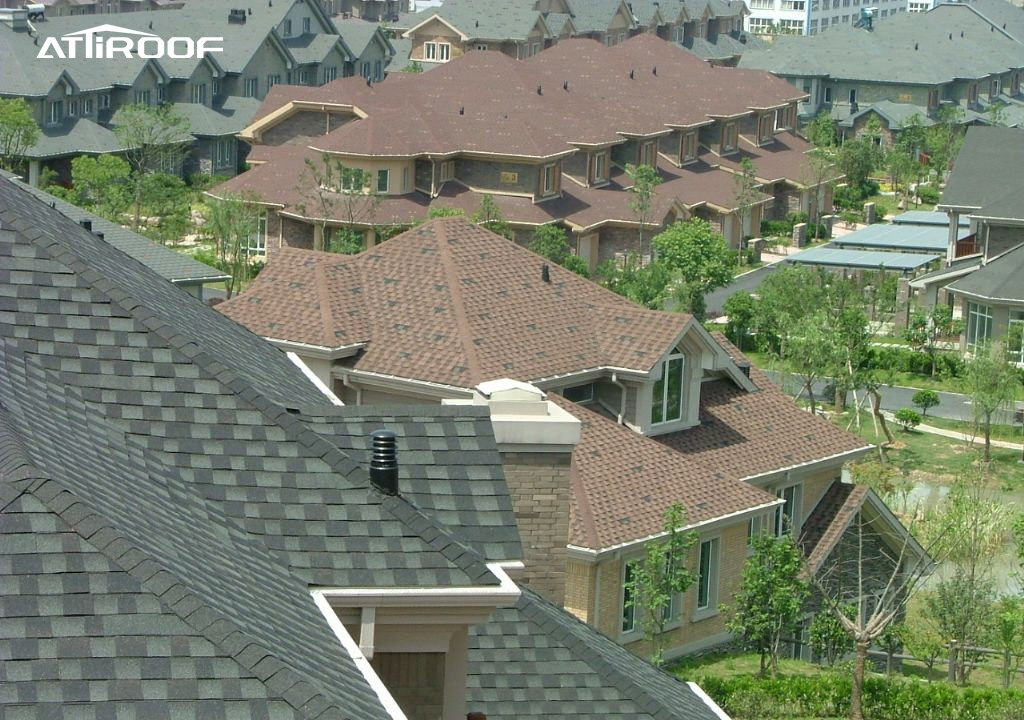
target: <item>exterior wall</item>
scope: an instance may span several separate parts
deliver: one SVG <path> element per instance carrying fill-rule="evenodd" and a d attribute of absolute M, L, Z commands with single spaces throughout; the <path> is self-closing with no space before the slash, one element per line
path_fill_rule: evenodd
<path fill-rule="evenodd" d="M 374 654 L 371 664 L 409 720 L 436 720 L 443 715 L 445 653 L 383 653 L 379 652 Z"/>
<path fill-rule="evenodd" d="M 595 565 L 570 559 L 567 563 L 564 607 L 584 622 L 593 624 L 594 612 L 594 599 L 593 594 L 596 569 Z"/>
<path fill-rule="evenodd" d="M 801 525 L 812 512 L 831 485 L 841 477 L 841 467 L 831 469 L 823 470 L 805 478 L 802 482 L 801 515 Z"/>
<path fill-rule="evenodd" d="M 315 33 L 322 33 L 332 31 L 325 24 L 320 21 L 317 14 L 309 8 L 311 4 L 294 2 L 289 10 L 277 26 L 277 32 L 282 37 L 298 37 L 303 35 L 303 20 L 308 18 L 310 25 L 310 32 Z M 286 35 L 284 31 L 287 21 L 291 26 L 291 32 Z"/>
<path fill-rule="evenodd" d="M 196 174 L 234 176 L 238 171 L 238 140 L 232 136 L 212 138 L 202 138 L 193 143 L 191 150 L 185 162 L 184 171 L 186 175 Z M 222 158 L 219 148 L 221 142 L 226 143 L 230 149 L 226 158 Z"/>
<path fill-rule="evenodd" d="M 539 166 L 519 163 L 486 161 L 482 160 L 458 158 L 455 161 L 455 178 L 472 188 L 533 197 L 537 189 Z M 510 181 L 510 173 L 515 173 L 515 181 Z"/>
<path fill-rule="evenodd" d="M 442 42 L 451 44 L 450 60 L 463 55 L 466 51 L 466 47 L 460 36 L 445 24 L 436 20 L 420 28 L 411 36 L 412 44 L 410 59 L 421 62 L 436 62 L 425 60 L 424 44 L 428 42 Z"/>
<path fill-rule="evenodd" d="M 356 72 L 364 77 L 370 77 L 375 81 L 383 80 L 385 70 L 391 58 L 386 51 L 386 49 L 380 41 L 374 40 L 369 43 L 356 61 L 358 68 Z M 363 70 L 364 66 L 372 70 L 368 76 Z"/>
<path fill-rule="evenodd" d="M 231 76 L 225 81 L 228 85 L 227 94 L 238 96 L 245 96 L 245 80 L 249 78 L 256 78 L 258 82 L 258 88 L 257 97 L 261 99 L 266 97 L 268 90 L 268 75 L 280 75 L 282 83 L 286 80 L 288 69 L 286 60 L 268 38 L 264 41 L 241 73 L 236 76 Z"/>
<path fill-rule="evenodd" d="M 629 254 L 640 252 L 638 228 L 619 228 L 606 226 L 601 229 L 599 234 L 598 263 L 607 260 L 614 260 L 624 257 Z M 645 252 L 649 253 L 649 244 L 651 233 L 649 229 L 644 235 Z"/>
<path fill-rule="evenodd" d="M 1005 252 L 1019 245 L 1024 242 L 1024 227 L 1000 226 L 986 223 L 985 227 L 986 237 L 984 237 L 986 244 L 986 258 L 992 258 Z"/>
<path fill-rule="evenodd" d="M 300 111 L 285 119 L 262 133 L 261 138 L 261 144 L 275 146 L 285 144 L 305 144 L 306 140 L 323 135 L 353 119 L 353 115 L 338 113 L 323 113 L 315 111 Z"/>
<path fill-rule="evenodd" d="M 566 584 L 566 546 L 568 539 L 571 453 L 502 452 L 502 459 L 506 480 L 512 500 L 524 549 L 524 582 L 554 602 L 562 604 L 565 596 Z"/>

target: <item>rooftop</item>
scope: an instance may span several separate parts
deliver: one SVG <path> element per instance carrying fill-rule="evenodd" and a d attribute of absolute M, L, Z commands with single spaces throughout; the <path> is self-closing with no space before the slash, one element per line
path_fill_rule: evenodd
<path fill-rule="evenodd" d="M 793 263 L 871 269 L 883 269 L 909 272 L 925 266 L 939 259 L 941 255 L 935 254 L 913 253 L 842 249 L 825 246 L 806 249 L 793 255 L 788 256 L 786 262 Z"/>
<path fill-rule="evenodd" d="M 1011 208 L 1016 207 L 1013 216 L 1020 217 L 1022 212 L 1019 200 L 1024 194 L 1024 181 L 1019 170 L 1024 166 L 1024 129 L 991 127 L 969 127 L 938 206 L 941 209 L 957 209 L 974 214 L 988 214 L 983 210 L 989 205 L 1009 200 Z"/>
<path fill-rule="evenodd" d="M 1024 304 L 1024 244 L 989 260 L 975 271 L 950 283 L 947 287 L 950 292 L 966 295 L 980 300 L 1017 304 Z"/>
<path fill-rule="evenodd" d="M 932 253 L 945 253 L 949 242 L 948 219 L 944 213 L 934 213 L 946 219 L 946 226 L 934 225 L 915 225 L 903 223 L 887 224 L 876 223 L 833 240 L 829 245 L 842 248 L 884 249 L 894 251 Z M 958 239 L 963 239 L 971 234 L 969 228 L 961 226 L 958 233 Z"/>

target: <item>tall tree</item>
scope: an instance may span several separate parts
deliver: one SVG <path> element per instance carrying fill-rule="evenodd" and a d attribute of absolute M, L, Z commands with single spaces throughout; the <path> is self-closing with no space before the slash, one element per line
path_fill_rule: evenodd
<path fill-rule="evenodd" d="M 515 236 L 511 227 L 494 200 L 493 196 L 489 194 L 483 194 L 479 208 L 472 214 L 471 219 L 480 226 L 494 233 L 514 241 Z"/>
<path fill-rule="evenodd" d="M 938 174 L 938 181 L 942 182 L 947 171 L 951 169 L 962 144 L 964 135 L 964 111 L 957 105 L 948 105 L 940 108 L 937 114 L 937 122 L 925 131 L 926 144 L 930 158 L 930 164 Z"/>
<path fill-rule="evenodd" d="M 130 164 L 119 156 L 106 154 L 95 157 L 83 156 L 76 157 L 71 164 L 72 189 L 62 193 L 69 202 L 89 210 L 114 222 L 122 223 L 126 212 L 131 208 L 133 196 L 133 187 Z M 57 190 L 59 186 L 47 190 L 56 194 L 64 189 Z"/>
<path fill-rule="evenodd" d="M 255 195 L 233 195 L 229 194 L 219 199 L 213 199 L 208 204 L 209 209 L 203 231 L 214 243 L 218 268 L 231 277 L 225 282 L 227 299 L 230 299 L 250 277 L 251 264 L 248 250 L 260 228 L 260 217 L 262 209 L 256 202 Z"/>
<path fill-rule="evenodd" d="M 686 566 L 692 547 L 696 544 L 698 537 L 695 531 L 685 529 L 687 525 L 685 510 L 680 504 L 674 504 L 665 511 L 663 522 L 664 538 L 646 543 L 644 558 L 631 566 L 631 578 L 627 584 L 629 604 L 643 628 L 645 637 L 651 648 L 651 661 L 656 665 L 662 664 L 667 640 L 665 633 L 666 624 L 673 619 L 673 614 L 681 612 L 681 597 L 697 579 L 697 575 Z"/>
<path fill-rule="evenodd" d="M 967 364 L 965 379 L 967 393 L 971 398 L 975 422 L 981 425 L 985 439 L 984 458 L 986 462 L 991 461 L 991 434 L 993 417 L 998 411 L 1011 405 L 1020 386 L 1020 378 L 1011 365 L 1007 362 L 1003 345 L 999 343 L 990 343 L 977 350 Z"/>
<path fill-rule="evenodd" d="M 589 267 L 584 259 L 572 253 L 571 248 L 565 230 L 559 226 L 550 224 L 540 226 L 535 230 L 529 246 L 530 250 L 584 277 L 589 277 Z"/>
<path fill-rule="evenodd" d="M 155 172 L 178 174 L 188 151 L 188 146 L 193 139 L 190 130 L 189 121 L 169 104 L 155 106 L 138 104 L 123 107 L 114 115 L 115 135 L 125 150 L 125 155 L 132 169 L 134 213 L 133 228 L 139 228 L 146 187 L 146 175 Z"/>
<path fill-rule="evenodd" d="M 815 383 L 833 368 L 838 366 L 838 346 L 835 333 L 828 314 L 824 311 L 820 310 L 807 314 L 799 320 L 781 349 L 781 356 L 787 363 L 791 371 L 799 377 L 802 383 L 802 388 L 807 397 L 812 415 L 816 412 L 814 389 Z"/>
<path fill-rule="evenodd" d="M 747 231 L 750 224 L 753 206 L 761 196 L 760 190 L 760 183 L 757 178 L 755 166 L 749 158 L 745 157 L 741 160 L 739 172 L 734 175 L 733 201 L 740 213 L 740 236 L 737 246 L 737 254 L 738 264 L 742 264 L 743 253 Z"/>
<path fill-rule="evenodd" d="M 760 671 L 763 676 L 770 667 L 772 678 L 778 675 L 778 659 L 785 633 L 793 631 L 801 617 L 805 600 L 809 594 L 809 584 L 802 578 L 803 555 L 790 535 L 779 538 L 767 535 L 757 535 L 752 539 L 753 553 L 745 565 L 739 589 L 734 596 L 726 626 L 748 648 L 760 655 Z"/>
<path fill-rule="evenodd" d="M 19 171 L 24 161 L 24 153 L 38 142 L 39 129 L 32 115 L 31 108 L 23 98 L 0 98 L 0 167 L 10 171 Z"/>
<path fill-rule="evenodd" d="M 638 253 L 641 258 L 644 254 L 644 226 L 650 221 L 651 217 L 653 200 L 657 186 L 662 183 L 662 179 L 656 168 L 649 165 L 637 165 L 627 164 L 625 169 L 627 176 L 632 180 L 632 186 L 627 190 L 630 194 L 629 201 L 630 208 L 637 217 L 639 228 L 639 248 Z"/>
<path fill-rule="evenodd" d="M 685 285 L 690 312 L 700 319 L 704 317 L 705 309 L 704 296 L 713 290 L 726 285 L 732 280 L 733 274 L 732 254 L 724 237 L 714 231 L 706 220 L 693 218 L 686 221 L 676 222 L 653 238 L 652 245 L 659 258 Z"/>
<path fill-rule="evenodd" d="M 960 322 L 953 319 L 952 310 L 948 305 L 936 304 L 929 313 L 918 311 L 912 315 L 907 327 L 903 332 L 903 336 L 914 350 L 925 352 L 929 357 L 932 377 L 936 374 L 937 355 L 940 350 L 943 339 L 959 333 Z"/>
<path fill-rule="evenodd" d="M 303 199 L 296 207 L 302 213 L 315 219 L 317 231 L 314 235 L 313 249 L 351 254 L 359 252 L 364 244 L 360 227 L 372 227 L 381 201 L 370 173 L 362 169 L 348 166 L 338 158 L 327 153 L 323 153 L 315 160 L 306 157 L 304 169 L 299 179 L 298 190 Z M 340 223 L 344 226 L 338 230 L 332 227 L 332 223 Z"/>

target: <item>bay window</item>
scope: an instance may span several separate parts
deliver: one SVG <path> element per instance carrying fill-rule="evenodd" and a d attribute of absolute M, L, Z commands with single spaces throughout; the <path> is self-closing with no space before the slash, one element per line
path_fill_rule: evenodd
<path fill-rule="evenodd" d="M 652 400 L 651 424 L 654 425 L 681 420 L 683 412 L 684 359 L 681 353 L 676 353 L 663 360 L 660 366 L 660 378 L 653 384 Z"/>

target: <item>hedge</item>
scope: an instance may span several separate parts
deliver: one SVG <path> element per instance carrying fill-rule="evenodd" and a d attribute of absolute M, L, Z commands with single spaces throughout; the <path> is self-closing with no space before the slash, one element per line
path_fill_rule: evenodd
<path fill-rule="evenodd" d="M 736 720 L 759 720 L 799 718 L 843 718 L 848 716 L 852 682 L 849 676 L 836 673 L 825 673 L 814 676 L 793 676 L 776 678 L 736 677 L 731 678 L 705 677 L 698 681 L 704 691 Z M 1024 717 L 1024 693 L 1019 691 L 982 688 L 959 688 L 943 683 L 928 684 L 899 678 L 869 677 L 864 683 L 864 712 L 867 720 L 1006 720 Z"/>

